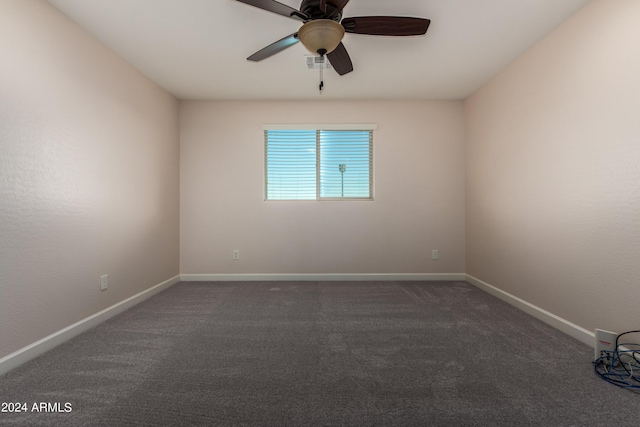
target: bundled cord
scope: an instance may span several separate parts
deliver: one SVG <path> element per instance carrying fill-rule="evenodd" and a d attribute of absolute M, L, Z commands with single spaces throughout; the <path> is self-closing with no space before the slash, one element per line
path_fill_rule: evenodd
<path fill-rule="evenodd" d="M 640 330 L 635 330 L 622 333 L 616 337 L 615 348 L 613 351 L 609 351 L 603 356 L 594 361 L 594 367 L 595 371 L 601 378 L 610 383 L 626 389 L 630 389 L 640 393 L 640 344 L 636 343 L 620 343 L 620 338 L 625 335 L 637 333 L 640 333 Z"/>

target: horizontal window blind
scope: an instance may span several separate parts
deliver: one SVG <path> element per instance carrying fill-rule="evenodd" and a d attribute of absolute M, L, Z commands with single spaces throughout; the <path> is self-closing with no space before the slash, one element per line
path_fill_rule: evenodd
<path fill-rule="evenodd" d="M 265 180 L 267 200 L 315 200 L 317 196 L 316 173 L 317 160 L 316 151 L 316 131 L 310 130 L 273 130 L 265 132 L 265 164 L 266 176 Z"/>
<path fill-rule="evenodd" d="M 321 198 L 370 198 L 372 158 L 371 147 L 372 132 L 368 131 L 320 131 L 319 140 L 320 151 L 319 174 L 319 189 Z"/>
<path fill-rule="evenodd" d="M 265 200 L 306 200 L 329 199 L 372 199 L 372 146 L 373 130 L 266 129 L 264 133 L 265 167 Z"/>

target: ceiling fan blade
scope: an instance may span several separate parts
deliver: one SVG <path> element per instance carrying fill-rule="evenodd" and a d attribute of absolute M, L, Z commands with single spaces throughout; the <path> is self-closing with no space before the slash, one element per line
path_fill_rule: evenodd
<path fill-rule="evenodd" d="M 325 12 L 329 12 L 329 15 L 327 15 L 327 18 L 332 18 L 338 15 L 342 11 L 349 1 L 350 0 L 320 0 L 320 9 Z M 327 6 L 330 8 L 327 10 Z"/>
<path fill-rule="evenodd" d="M 344 75 L 352 71 L 353 71 L 353 65 L 350 57 L 343 43 L 340 43 L 337 48 L 333 51 L 327 54 L 327 56 L 332 66 L 336 71 L 340 75 Z"/>
<path fill-rule="evenodd" d="M 405 36 L 422 35 L 426 33 L 431 21 L 428 19 L 408 17 L 376 16 L 368 16 L 366 17 L 356 17 L 343 19 L 341 23 L 345 29 L 346 32 L 360 34 L 388 36 Z"/>
<path fill-rule="evenodd" d="M 277 41 L 255 53 L 246 59 L 248 60 L 253 61 L 260 61 L 278 53 L 283 50 L 299 42 L 299 40 L 296 33 L 295 33 Z"/>
<path fill-rule="evenodd" d="M 238 1 L 258 8 L 278 14 L 284 16 L 304 21 L 308 19 L 308 18 L 305 14 L 298 10 L 278 2 L 274 0 L 236 0 Z"/>

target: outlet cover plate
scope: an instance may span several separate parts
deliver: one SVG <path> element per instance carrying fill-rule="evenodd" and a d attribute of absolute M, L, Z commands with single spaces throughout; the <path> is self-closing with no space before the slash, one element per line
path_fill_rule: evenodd
<path fill-rule="evenodd" d="M 102 275 L 100 279 L 101 279 L 100 286 L 100 290 L 103 291 L 107 290 L 108 286 L 108 275 Z"/>

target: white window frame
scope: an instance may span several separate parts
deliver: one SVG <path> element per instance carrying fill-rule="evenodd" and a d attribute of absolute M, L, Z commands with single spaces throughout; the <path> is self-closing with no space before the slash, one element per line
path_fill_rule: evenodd
<path fill-rule="evenodd" d="M 374 158 L 374 146 L 375 138 L 372 137 L 370 151 L 371 157 L 369 174 L 370 173 L 370 198 L 328 197 L 320 197 L 319 189 L 316 190 L 316 199 L 268 199 L 267 179 L 266 174 L 267 171 L 266 146 L 263 140 L 263 149 L 264 153 L 263 166 L 263 184 L 264 200 L 268 202 L 294 202 L 317 201 L 374 201 L 374 169 Z M 366 124 L 263 124 L 262 128 L 263 132 L 274 130 L 289 130 L 342 131 L 371 131 L 372 133 L 378 129 L 377 124 L 368 123 Z M 319 179 L 317 176 L 315 185 L 319 186 Z M 316 167 L 317 172 L 319 167 Z"/>

